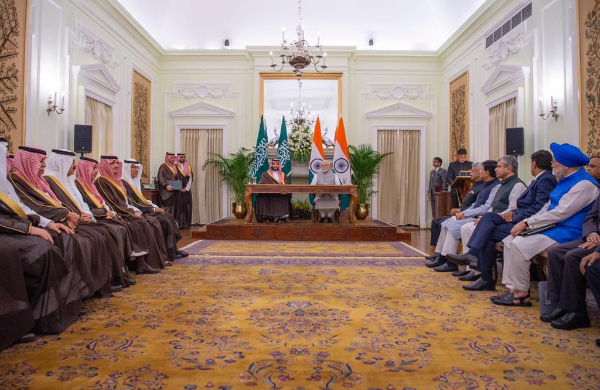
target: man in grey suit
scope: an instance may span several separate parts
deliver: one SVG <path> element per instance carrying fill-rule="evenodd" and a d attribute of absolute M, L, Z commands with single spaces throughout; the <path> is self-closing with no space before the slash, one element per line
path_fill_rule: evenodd
<path fill-rule="evenodd" d="M 447 171 L 441 167 L 442 163 L 442 159 L 439 157 L 435 157 L 433 160 L 433 168 L 430 173 L 429 185 L 428 190 L 428 197 L 431 202 L 432 214 L 435 218 L 435 199 L 434 194 L 436 186 L 443 186 L 447 181 Z"/>

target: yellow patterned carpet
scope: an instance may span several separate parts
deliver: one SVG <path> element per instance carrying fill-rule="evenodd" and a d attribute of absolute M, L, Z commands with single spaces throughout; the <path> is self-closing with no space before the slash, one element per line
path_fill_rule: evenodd
<path fill-rule="evenodd" d="M 137 285 L 108 299 L 89 300 L 83 305 L 86 313 L 63 334 L 38 338 L 34 343 L 14 346 L 0 353 L 0 389 L 34 388 L 61 389 L 345 389 L 527 389 L 543 387 L 561 389 L 600 389 L 600 349 L 593 344 L 598 335 L 598 311 L 593 308 L 593 328 L 568 332 L 555 330 L 540 321 L 537 302 L 532 308 L 504 308 L 489 303 L 490 292 L 468 293 L 460 288 L 461 283 L 448 274 L 436 274 L 423 266 L 419 253 L 400 243 L 309 243 L 200 241 L 188 248 L 193 255 L 158 275 L 139 276 Z"/>

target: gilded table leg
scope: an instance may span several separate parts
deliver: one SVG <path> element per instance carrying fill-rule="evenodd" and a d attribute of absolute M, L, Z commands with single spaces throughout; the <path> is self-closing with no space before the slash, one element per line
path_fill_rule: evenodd
<path fill-rule="evenodd" d="M 252 208 L 252 193 L 248 191 L 246 191 L 245 196 L 246 207 L 247 209 L 246 224 L 250 223 L 252 220 L 253 211 Z"/>

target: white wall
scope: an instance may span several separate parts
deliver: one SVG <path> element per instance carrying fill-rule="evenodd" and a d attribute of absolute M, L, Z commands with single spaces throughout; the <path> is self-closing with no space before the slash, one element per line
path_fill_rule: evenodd
<path fill-rule="evenodd" d="M 131 116 L 131 74 L 134 67 L 153 81 L 151 172 L 155 172 L 162 160 L 165 151 L 176 151 L 178 129 L 192 126 L 225 128 L 225 153 L 254 145 L 260 119 L 260 72 L 271 72 L 269 52 L 273 47 L 250 47 L 245 50 L 195 51 L 164 51 L 131 20 L 106 0 L 31 0 L 29 74 L 26 143 L 49 149 L 56 147 L 72 147 L 73 124 L 84 122 L 84 94 L 91 94 L 115 105 L 115 150 L 109 151 L 123 157 L 130 156 Z M 485 50 L 484 38 L 505 17 L 527 2 L 520 0 L 490 0 L 436 53 L 358 51 L 351 47 L 327 47 L 329 71 L 342 73 L 342 112 L 350 144 L 374 143 L 376 128 L 403 127 L 421 131 L 423 140 L 422 171 L 428 172 L 432 158 L 438 156 L 449 162 L 449 115 L 448 94 L 450 80 L 468 69 L 470 73 L 470 156 L 472 160 L 487 160 L 489 140 L 487 123 L 489 107 L 509 97 L 517 97 L 519 109 L 518 124 L 525 128 L 525 157 L 521 158 L 520 176 L 529 181 L 528 155 L 554 141 L 578 143 L 578 102 L 576 56 L 575 0 L 534 0 L 532 17 L 501 40 L 514 42 L 513 52 L 494 64 L 488 58 L 496 53 L 499 43 Z M 539 118 L 538 97 L 543 96 L 548 103 L 551 94 L 558 100 L 560 119 L 543 121 Z M 46 114 L 47 94 L 67 91 L 67 111 L 62 115 Z M 425 193 L 422 192 L 421 221 L 423 227 L 429 219 Z M 85 43 L 94 41 L 93 50 Z"/>

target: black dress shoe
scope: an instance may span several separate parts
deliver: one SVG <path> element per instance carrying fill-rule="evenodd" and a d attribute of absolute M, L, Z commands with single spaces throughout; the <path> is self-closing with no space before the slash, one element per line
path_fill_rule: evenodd
<path fill-rule="evenodd" d="M 135 279 L 131 277 L 129 279 L 129 285 L 132 286 L 130 285 L 135 285 L 137 283 L 136 279 Z"/>
<path fill-rule="evenodd" d="M 433 255 L 429 256 L 425 256 L 425 259 L 428 260 L 433 260 L 439 257 L 440 255 L 440 253 L 434 253 Z"/>
<path fill-rule="evenodd" d="M 459 267 L 455 264 L 448 262 L 440 266 L 432 268 L 437 272 L 452 272 L 457 270 L 458 268 Z"/>
<path fill-rule="evenodd" d="M 26 334 L 16 341 L 15 340 L 15 344 L 27 343 L 31 342 L 35 340 L 36 336 L 34 333 L 28 333 Z"/>
<path fill-rule="evenodd" d="M 571 330 L 581 328 L 585 328 L 590 327 L 590 320 L 587 313 L 582 313 L 568 312 L 564 316 L 551 322 L 551 325 L 553 328 L 565 330 Z"/>
<path fill-rule="evenodd" d="M 468 291 L 495 291 L 495 284 L 491 281 L 486 281 L 482 279 L 484 278 L 479 278 L 479 279 L 467 285 L 461 287 L 464 289 Z"/>
<path fill-rule="evenodd" d="M 502 298 L 498 298 L 491 301 L 494 304 L 504 306 L 509 306 L 532 307 L 532 301 L 526 301 L 526 299 L 531 299 L 529 294 L 525 296 L 516 298 L 512 292 Z M 517 303 L 514 302 L 517 301 Z"/>
<path fill-rule="evenodd" d="M 111 287 L 111 291 L 112 293 L 119 292 L 123 290 L 123 286 L 121 285 L 112 285 Z"/>
<path fill-rule="evenodd" d="M 332 218 L 327 218 L 327 223 L 332 223 Z"/>
<path fill-rule="evenodd" d="M 178 250 L 177 249 L 176 254 L 181 256 L 182 258 L 190 256 L 188 255 L 190 254 L 182 250 Z"/>
<path fill-rule="evenodd" d="M 452 272 L 452 276 L 459 277 L 464 276 L 468 274 L 469 274 L 470 270 L 460 270 Z"/>
<path fill-rule="evenodd" d="M 476 256 L 471 255 L 468 253 L 464 253 L 462 254 L 448 254 L 447 256 L 448 260 L 458 265 L 468 265 L 472 263 L 472 262 L 476 262 L 478 261 Z"/>
<path fill-rule="evenodd" d="M 145 268 L 138 269 L 136 273 L 139 274 L 155 274 L 160 272 L 162 270 L 147 266 L 149 267 Z"/>
<path fill-rule="evenodd" d="M 319 223 L 324 223 L 325 222 L 325 218 L 320 218 Z"/>
<path fill-rule="evenodd" d="M 465 275 L 459 277 L 458 279 L 462 281 L 475 281 L 479 279 L 481 277 L 480 274 L 476 274 L 475 271 L 469 271 L 469 273 Z"/>
<path fill-rule="evenodd" d="M 567 311 L 562 309 L 559 306 L 550 313 L 543 315 L 540 316 L 540 320 L 544 322 L 549 323 L 562 317 L 566 314 L 567 314 Z"/>
<path fill-rule="evenodd" d="M 445 257 L 441 256 L 440 256 L 434 260 L 430 261 L 426 261 L 425 264 L 427 267 L 432 268 L 440 266 L 446 263 L 446 261 Z"/>

